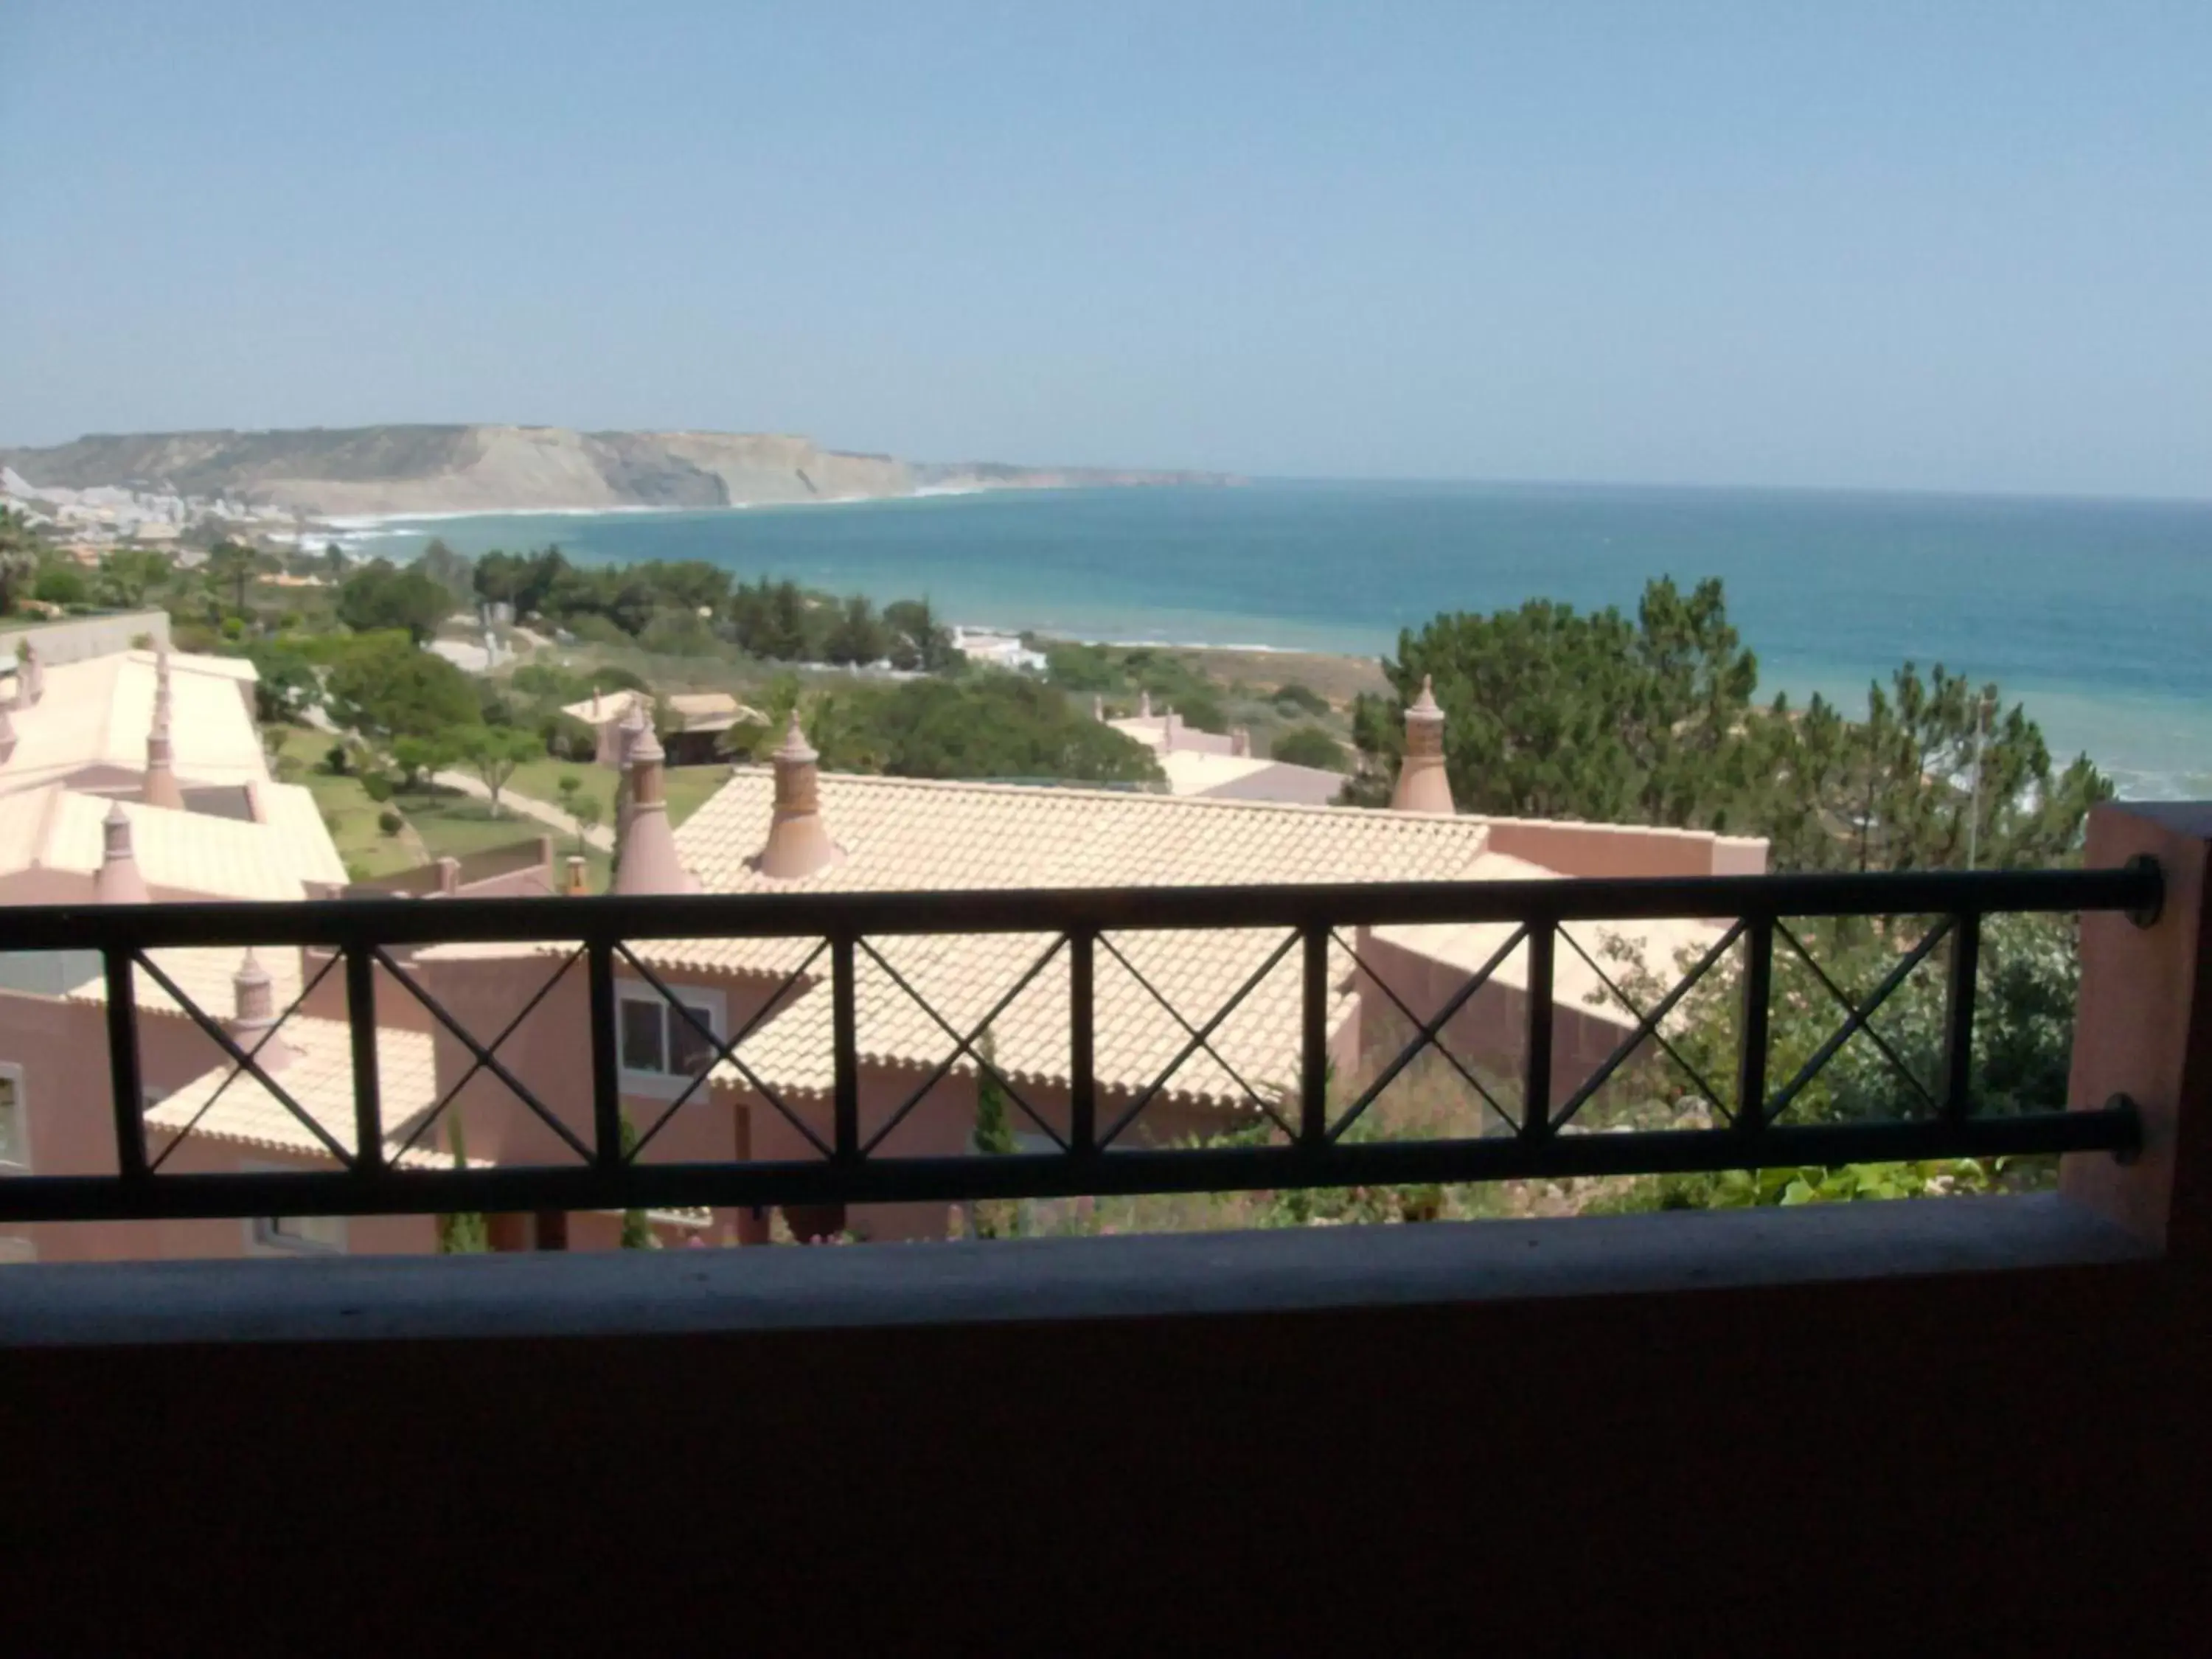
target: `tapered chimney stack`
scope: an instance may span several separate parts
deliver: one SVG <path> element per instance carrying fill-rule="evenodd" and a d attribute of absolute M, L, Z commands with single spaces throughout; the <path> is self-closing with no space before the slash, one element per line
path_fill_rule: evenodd
<path fill-rule="evenodd" d="M 141 798 L 145 805 L 176 811 L 185 810 L 185 804 L 173 769 L 173 751 L 167 706 L 157 701 L 154 722 L 147 738 L 147 759 Z"/>
<path fill-rule="evenodd" d="M 289 1063 L 294 1053 L 276 1032 L 277 1020 L 271 979 L 249 947 L 234 978 L 234 1018 L 227 1024 L 234 1040 L 264 1071 L 274 1072 Z"/>
<path fill-rule="evenodd" d="M 649 723 L 635 734 L 628 748 L 630 788 L 629 823 L 621 844 L 621 860 L 611 890 L 619 895 L 673 894 L 697 892 L 697 882 L 682 867 L 665 810 L 663 750 Z"/>
<path fill-rule="evenodd" d="M 808 743 L 794 710 L 783 742 L 771 757 L 774 770 L 774 808 L 767 840 L 757 863 L 761 873 L 777 879 L 794 879 L 808 875 L 836 860 L 839 854 L 823 819 L 819 804 L 818 755 Z"/>
<path fill-rule="evenodd" d="M 1447 777 L 1443 746 L 1443 714 L 1435 701 L 1430 678 L 1425 676 L 1420 693 L 1406 712 L 1404 753 L 1391 804 L 1395 810 L 1449 815 L 1455 811 Z"/>
<path fill-rule="evenodd" d="M 130 819 L 118 801 L 112 805 L 103 823 L 103 860 L 94 879 L 94 899 L 102 903 L 149 902 L 150 896 L 134 856 Z"/>

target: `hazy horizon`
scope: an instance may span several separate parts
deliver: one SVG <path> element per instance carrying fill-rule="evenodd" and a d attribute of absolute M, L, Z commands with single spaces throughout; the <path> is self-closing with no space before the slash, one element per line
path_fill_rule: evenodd
<path fill-rule="evenodd" d="M 0 43 L 0 155 L 21 179 L 0 255 L 0 311 L 12 324 L 0 433 L 27 447 L 101 432 L 460 423 L 806 433 L 829 447 L 927 459 L 1224 471 L 1270 480 L 1824 490 L 2196 501 L 2212 495 L 2212 7 L 2138 3 L 2068 12 L 1783 14 L 1741 2 L 1648 8 L 1141 6 L 1076 18 L 994 4 L 630 7 L 616 23 L 497 3 L 312 15 L 226 0 L 86 7 L 28 0 Z"/>

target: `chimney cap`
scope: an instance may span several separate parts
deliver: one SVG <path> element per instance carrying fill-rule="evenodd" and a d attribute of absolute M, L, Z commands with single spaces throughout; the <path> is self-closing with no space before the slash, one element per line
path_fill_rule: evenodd
<path fill-rule="evenodd" d="M 95 897 L 100 902 L 144 902 L 151 897 L 137 865 L 132 843 L 131 819 L 119 799 L 113 802 L 103 822 L 103 860 L 94 878 Z"/>
<path fill-rule="evenodd" d="M 1407 711 L 1407 717 L 1410 720 L 1440 721 L 1443 719 L 1443 712 L 1434 698 L 1431 677 L 1425 674 L 1419 692 Z"/>
<path fill-rule="evenodd" d="M 775 760 L 786 763 L 807 763 L 818 761 L 818 753 L 808 742 L 798 711 L 794 708 L 790 715 L 785 737 L 772 756 Z"/>

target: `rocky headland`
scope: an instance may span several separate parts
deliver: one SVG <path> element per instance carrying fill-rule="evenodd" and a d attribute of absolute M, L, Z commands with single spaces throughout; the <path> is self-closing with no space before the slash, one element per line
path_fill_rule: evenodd
<path fill-rule="evenodd" d="M 806 437 L 788 434 L 580 430 L 501 425 L 408 425 L 248 432 L 226 430 L 138 434 L 91 434 L 55 447 L 0 449 L 0 463 L 37 485 L 78 489 L 106 487 L 157 489 L 180 496 L 228 499 L 319 518 L 398 514 L 714 507 L 896 497 L 932 490 L 1227 484 L 1239 480 L 1212 473 L 1012 465 L 1000 463 L 925 463 L 827 449 Z"/>

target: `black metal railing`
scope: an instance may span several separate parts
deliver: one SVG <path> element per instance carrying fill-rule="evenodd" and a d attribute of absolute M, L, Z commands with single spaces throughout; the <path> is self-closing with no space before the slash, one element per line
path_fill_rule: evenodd
<path fill-rule="evenodd" d="M 376 900 L 15 908 L 0 913 L 0 951 L 97 951 L 104 961 L 117 1173 L 0 1179 L 0 1222 L 830 1204 L 1554 1178 L 1895 1160 L 2135 1150 L 2139 1127 L 2124 1101 L 1995 1115 L 1977 1111 L 1970 1066 L 1982 921 L 2007 913 L 2125 912 L 2147 926 L 2164 898 L 2154 864 L 2114 870 L 963 892 L 451 900 L 428 905 Z M 830 982 L 834 1080 L 826 1134 L 810 1159 L 706 1163 L 643 1162 L 623 1141 L 615 1014 L 618 965 L 668 992 L 628 942 L 706 939 L 815 940 Z M 148 978 L 185 1000 L 149 953 L 185 947 L 311 946 L 342 971 L 353 1045 L 356 1133 L 349 1151 L 318 1129 L 339 1168 L 331 1171 L 164 1175 L 149 1155 L 141 1097 L 137 993 Z M 574 1167 L 395 1168 L 378 1089 L 375 997 L 380 974 L 400 975 L 406 948 L 451 942 L 558 943 L 586 965 L 591 1027 L 590 1122 L 555 1126 L 579 1158 Z M 1064 1130 L 1050 1152 L 958 1157 L 885 1156 L 862 1133 L 856 977 L 864 957 L 890 969 L 870 942 L 899 935 L 1043 935 L 1068 954 L 1069 1066 Z M 1102 1123 L 1093 1004 L 1098 954 L 1125 933 L 1282 929 L 1304 980 L 1283 1144 L 1138 1146 L 1115 1138 L 1133 1109 Z M 1370 927 L 1504 923 L 1508 940 L 1438 1012 L 1411 1018 L 1413 1037 L 1349 1109 L 1331 1107 L 1328 1018 L 1332 946 Z M 1509 1133 L 1425 1141 L 1351 1139 L 1345 1128 L 1517 949 L 1525 952 L 1522 1107 Z M 1630 1037 L 1561 1104 L 1553 1101 L 1554 975 L 1566 924 L 1732 918 L 1687 977 L 1638 1013 Z M 1741 941 L 1741 1054 L 1722 1126 L 1570 1134 L 1566 1124 L 1642 1041 L 1666 1042 L 1667 1020 L 1692 985 Z M 1925 1115 L 1883 1122 L 1778 1121 L 1808 1081 L 1944 939 L 1949 941 L 1942 1066 Z M 1838 995 L 1847 1013 L 1839 1032 L 1778 1086 L 1768 1076 L 1768 1017 L 1777 942 L 1799 948 L 1790 920 L 1842 916 L 1936 918 L 1866 996 Z M 554 1121 L 495 1052 L 410 983 L 477 1062 Z M 213 1041 L 281 1099 L 283 1091 L 213 1018 L 193 1014 Z M 981 1029 L 963 1033 L 931 1011 L 956 1044 L 948 1061 L 992 1066 Z M 1184 1059 L 1206 1047 L 1227 1009 L 1200 1025 L 1182 1018 Z M 744 1036 L 701 1036 L 733 1063 Z"/>

